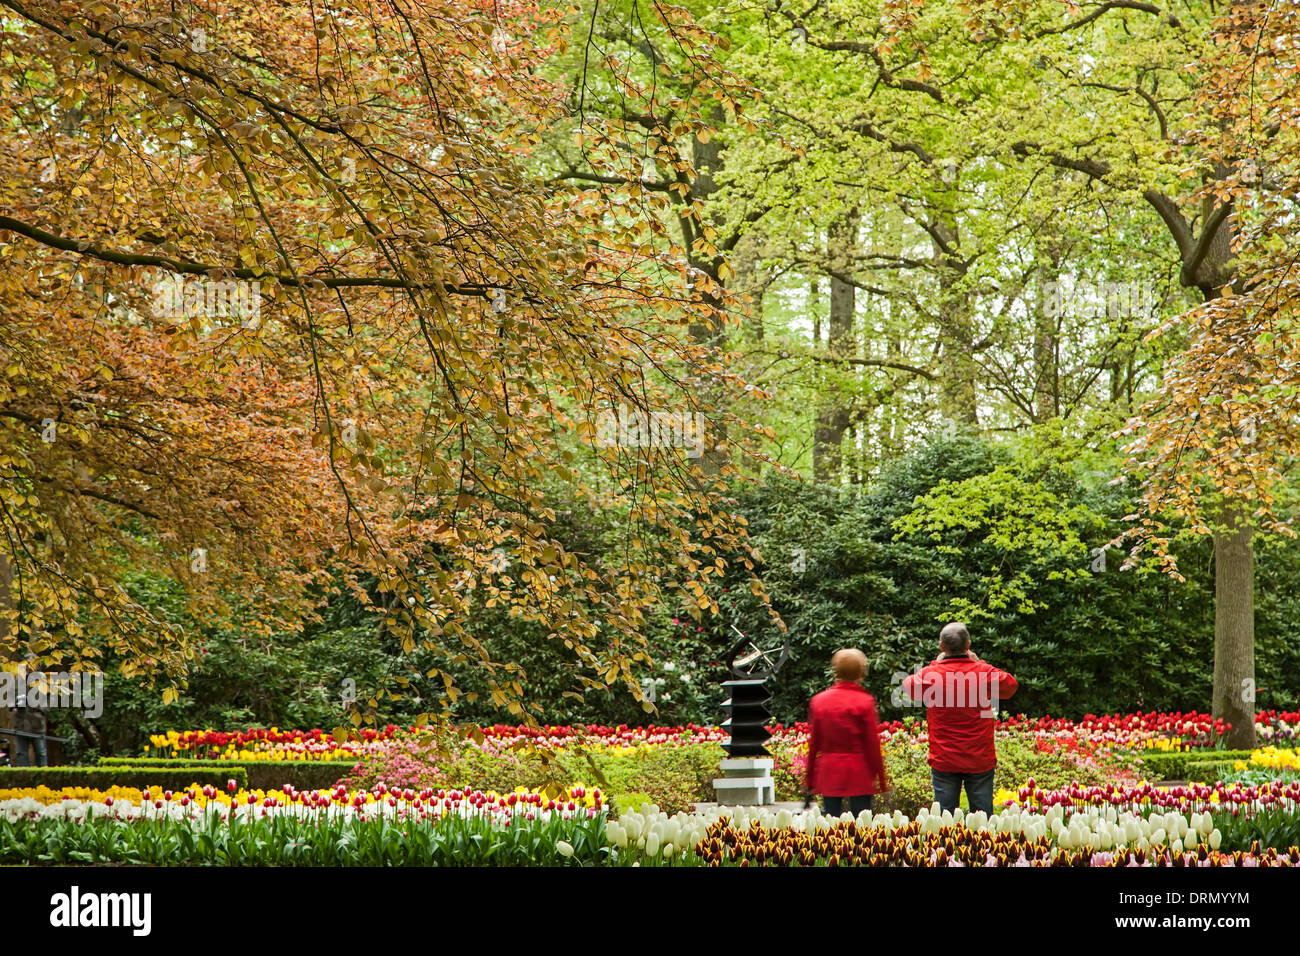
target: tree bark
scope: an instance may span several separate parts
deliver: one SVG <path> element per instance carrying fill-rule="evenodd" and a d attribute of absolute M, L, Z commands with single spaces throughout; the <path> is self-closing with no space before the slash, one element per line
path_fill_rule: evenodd
<path fill-rule="evenodd" d="M 1226 514 L 1226 527 L 1214 533 L 1215 593 L 1215 641 L 1212 715 L 1232 724 L 1225 742 L 1230 749 L 1251 749 L 1256 745 L 1254 690 L 1254 572 L 1252 542 L 1253 530 L 1247 518 L 1237 509 Z"/>
<path fill-rule="evenodd" d="M 850 409 L 844 394 L 837 388 L 831 388 L 817 414 L 814 436 L 813 461 L 814 478 L 819 482 L 836 481 L 842 477 L 842 446 L 845 433 L 851 422 Z M 830 279 L 830 304 L 827 349 L 829 355 L 836 357 L 854 354 L 854 330 L 856 307 L 856 287 L 832 275 Z M 851 212 L 832 227 L 828 243 L 829 259 L 841 275 L 847 272 L 856 238 L 858 222 L 856 212 Z"/>
<path fill-rule="evenodd" d="M 12 582 L 12 567 L 6 554 L 0 550 L 0 662 L 18 659 L 17 647 L 10 647 L 10 626 L 7 614 L 13 607 Z M 0 729 L 13 729 L 13 715 L 8 707 L 0 707 Z M 4 746 L 7 752 L 13 742 L 13 738 L 0 738 L 0 746 Z"/>
<path fill-rule="evenodd" d="M 722 142 L 716 137 L 704 142 L 695 136 L 692 140 L 692 161 L 696 171 L 696 178 L 690 189 L 690 202 L 707 203 L 717 188 L 716 176 L 724 167 Z M 703 473 L 710 476 L 719 474 L 730 461 L 730 453 L 726 450 L 727 430 L 724 422 L 716 420 L 710 423 L 702 455 L 698 463 Z M 708 274 L 719 285 L 724 284 L 719 272 L 723 259 L 721 254 L 703 258 L 693 251 L 695 231 L 688 216 L 683 212 L 680 219 L 687 256 L 693 267 Z M 716 321 L 706 322 L 693 321 L 688 329 L 696 343 L 712 347 L 722 346 L 724 330 Z M 695 384 L 706 404 L 720 411 L 722 392 L 711 377 L 704 377 Z M 725 119 L 721 105 L 715 105 L 711 117 L 716 126 L 721 126 Z M 721 216 L 714 216 L 714 224 L 720 229 L 725 223 Z M 707 297 L 709 304 L 716 307 L 720 304 L 715 298 Z"/>

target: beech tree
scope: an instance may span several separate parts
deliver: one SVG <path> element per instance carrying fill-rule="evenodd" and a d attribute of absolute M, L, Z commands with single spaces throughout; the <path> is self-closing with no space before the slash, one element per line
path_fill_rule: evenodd
<path fill-rule="evenodd" d="M 844 2 L 806 6 L 778 3 L 754 14 L 750 36 L 763 34 L 727 64 L 765 89 L 763 117 L 806 151 L 808 159 L 773 177 L 769 144 L 751 138 L 729 156 L 728 198 L 741 209 L 780 196 L 792 179 L 802 200 L 782 216 L 765 212 L 757 225 L 773 236 L 796 234 L 811 206 L 826 223 L 857 207 L 891 220 L 899 238 L 852 255 L 838 278 L 906 309 L 915 319 L 814 357 L 934 387 L 917 412 L 981 427 L 1017 427 L 1096 409 L 1129 411 L 1153 386 L 1161 390 L 1129 432 L 1146 431 L 1128 470 L 1147 484 L 1146 520 L 1135 528 L 1138 545 L 1166 543 L 1157 529 L 1173 517 L 1215 537 L 1218 584 L 1214 713 L 1233 722 L 1233 743 L 1253 740 L 1251 536 L 1267 522 L 1268 494 L 1246 489 L 1243 465 L 1224 446 L 1225 427 L 1200 402 L 1234 403 L 1256 390 L 1246 369 L 1225 377 L 1220 364 L 1245 361 L 1242 340 L 1201 327 L 1238 298 L 1269 274 L 1242 251 L 1252 244 L 1284 257 L 1289 244 L 1282 226 L 1249 242 L 1241 230 L 1263 211 L 1289 225 L 1291 183 L 1281 150 L 1291 147 L 1286 118 L 1293 53 L 1288 21 L 1261 5 L 1015 2 Z M 1171 280 L 1138 311 L 1069 329 L 1044 308 L 1046 281 L 1086 264 L 1084 296 L 1096 297 L 1112 280 Z M 1251 449 L 1284 472 L 1290 452 L 1252 440 Z M 1249 214 L 1236 196 L 1243 172 L 1254 177 Z M 1143 342 L 1168 314 L 1190 315 Z M 1067 365 L 1055 357 L 1064 348 L 1079 359 Z M 819 427 L 817 442 L 828 445 L 831 431 Z M 1201 336 L 1181 355 L 1193 327 Z"/>
<path fill-rule="evenodd" d="M 1296 412 L 1300 368 L 1294 331 L 1297 301 L 1294 236 L 1300 181 L 1300 155 L 1293 118 L 1300 101 L 1300 12 L 1293 6 L 1240 3 L 1229 6 L 1212 24 L 1212 51 L 1196 65 L 1202 81 L 1195 100 L 1197 121 L 1183 138 L 1186 179 L 1198 186 L 1193 195 L 1204 221 L 1199 237 L 1186 232 L 1178 245 L 1184 252 L 1183 281 L 1201 288 L 1205 303 L 1170 322 L 1166 331 L 1190 329 L 1190 345 L 1171 362 L 1159 392 L 1142 410 L 1130 450 L 1135 468 L 1144 479 L 1145 511 L 1139 530 L 1140 543 L 1153 544 L 1174 570 L 1161 517 L 1179 515 L 1214 538 L 1216 599 L 1213 705 L 1215 714 L 1231 720 L 1230 747 L 1254 746 L 1254 540 L 1261 532 L 1295 538 L 1291 516 L 1283 506 L 1300 443 Z"/>
<path fill-rule="evenodd" d="M 120 584 L 127 565 L 184 582 L 199 618 L 250 616 L 264 629 L 292 629 L 313 615 L 335 572 L 409 650 L 422 645 L 487 670 L 493 703 L 528 718 L 526 676 L 514 662 L 496 660 L 467 612 L 476 599 L 545 625 L 584 665 L 583 685 L 636 684 L 634 670 L 646 657 L 642 611 L 669 596 L 708 611 L 707 578 L 753 558 L 723 495 L 747 440 L 744 423 L 725 423 L 706 398 L 744 387 L 692 328 L 720 326 L 735 306 L 716 277 L 690 269 L 693 254 L 615 188 L 548 177 L 534 155 L 546 131 L 572 123 L 582 91 L 548 78 L 541 66 L 567 48 L 558 12 L 527 3 L 368 0 L 344 7 L 3 0 L 0 39 L 0 449 L 0 597 L 6 602 L 0 648 L 11 656 L 30 648 L 46 663 L 87 668 L 111 648 L 141 677 L 163 676 L 172 695 L 195 648 L 192 635 L 161 626 Z M 567 481 L 593 506 L 624 514 L 626 541 L 616 562 L 567 552 L 551 533 L 544 479 Z M 662 27 L 695 56 L 697 100 L 678 104 L 678 120 L 707 140 L 705 103 L 734 117 L 743 107 L 685 13 L 656 6 Z M 622 180 L 625 170 L 602 130 L 574 129 L 593 175 Z M 707 474 L 678 429 L 656 426 L 703 417 L 715 459 Z M 594 64 L 587 82 L 615 84 L 633 102 L 647 92 Z M 444 710 L 461 695 L 452 672 L 431 672 Z M 606 442 L 597 424 L 612 412 L 641 424 Z M 354 720 L 411 679 L 401 675 L 363 700 Z M 681 156 L 674 176 L 690 184 L 696 170 Z M 706 232 L 700 209 L 683 211 Z"/>

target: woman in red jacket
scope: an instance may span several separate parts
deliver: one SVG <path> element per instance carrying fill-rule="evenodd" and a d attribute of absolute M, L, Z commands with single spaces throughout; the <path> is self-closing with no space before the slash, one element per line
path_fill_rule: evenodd
<path fill-rule="evenodd" d="M 859 649 L 841 649 L 832 656 L 831 666 L 837 681 L 833 686 L 813 697 L 809 709 L 810 737 L 807 762 L 806 793 L 822 795 L 824 814 L 838 817 L 844 809 L 844 797 L 848 798 L 850 811 L 855 817 L 863 811 L 872 809 L 874 794 L 888 790 L 889 786 L 880 745 L 877 712 L 874 699 L 860 684 L 866 672 L 866 657 Z"/>

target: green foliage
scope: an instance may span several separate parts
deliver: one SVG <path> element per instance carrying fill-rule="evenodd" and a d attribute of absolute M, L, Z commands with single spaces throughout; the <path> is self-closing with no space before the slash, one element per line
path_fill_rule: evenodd
<path fill-rule="evenodd" d="M 1153 752 L 1141 754 L 1133 763 L 1138 772 L 1153 781 L 1164 780 L 1195 780 L 1200 781 L 1222 779 L 1222 775 L 1215 777 L 1207 777 L 1208 767 L 1216 767 L 1225 762 L 1230 771 L 1234 760 L 1249 760 L 1252 751 L 1232 750 L 1216 751 Z"/>
<path fill-rule="evenodd" d="M 204 767 L 178 768 L 127 765 L 100 767 L 0 767 L 0 789 L 13 789 L 45 786 L 51 789 L 85 787 L 103 790 L 115 786 L 137 788 L 143 790 L 153 786 L 179 791 L 196 784 L 200 786 L 210 785 L 225 790 L 232 778 L 240 789 L 249 786 L 248 771 L 242 766 L 221 764 L 213 762 Z"/>
<path fill-rule="evenodd" d="M 773 713 L 781 721 L 804 719 L 809 698 L 827 685 L 829 656 L 839 647 L 857 646 L 868 655 L 867 685 L 886 719 L 911 713 L 894 694 L 904 675 L 936 657 L 938 630 L 945 621 L 969 617 L 974 647 L 981 657 L 1009 670 L 1020 680 L 1020 691 L 1002 706 L 1010 712 L 1080 717 L 1087 713 L 1204 709 L 1209 698 L 1213 639 L 1212 577 L 1208 564 L 1208 541 L 1188 535 L 1183 550 L 1183 584 L 1144 565 L 1121 571 L 1119 555 L 1111 551 L 1102 570 L 1094 552 L 1119 533 L 1131 503 L 1094 459 L 1072 467 L 1069 454 L 1046 455 L 1040 448 L 1021 459 L 978 438 L 940 435 L 891 466 L 861 495 L 771 478 L 741 496 L 753 537 L 767 564 L 762 573 L 792 644 L 791 662 L 774 682 Z M 726 622 L 733 620 L 745 632 L 764 633 L 770 626 L 758 602 L 734 588 L 718 596 L 724 619 L 705 625 L 719 648 L 726 645 Z M 1297 695 L 1289 650 L 1260 653 L 1259 683 L 1272 689 L 1279 708 Z M 1279 558 L 1275 580 L 1290 580 L 1293 566 Z M 1261 623 L 1260 633 L 1282 629 L 1284 618 Z M 1278 587 L 1278 607 L 1292 608 Z M 805 570 L 791 563 L 802 549 Z"/>
<path fill-rule="evenodd" d="M 1235 772 L 1235 762 L 1231 760 L 1217 760 L 1192 761 L 1185 765 L 1184 774 L 1189 781 L 1201 783 L 1212 783 L 1224 779 Z"/>
<path fill-rule="evenodd" d="M 1294 806 L 1260 810 L 1235 817 L 1229 814 L 1214 814 L 1215 824 L 1220 830 L 1222 838 L 1220 849 L 1226 852 L 1239 850 L 1245 852 L 1254 850 L 1272 848 L 1283 850 L 1300 845 L 1300 814 Z"/>
<path fill-rule="evenodd" d="M 254 789 L 268 790 L 279 789 L 288 783 L 298 790 L 330 789 L 341 779 L 349 775 L 357 766 L 356 761 L 282 761 L 239 761 L 174 758 L 108 758 L 99 759 L 100 767 L 128 767 L 138 769 L 191 769 L 204 772 L 216 764 L 241 768 L 246 774 L 248 786 Z"/>
<path fill-rule="evenodd" d="M 1005 706 L 1007 711 L 1080 717 L 1087 713 L 1205 709 L 1209 698 L 1213 639 L 1213 583 L 1209 540 L 1189 534 L 1177 541 L 1185 583 L 1142 565 L 1121 571 L 1122 554 L 1111 550 L 1101 571 L 1095 552 L 1120 532 L 1131 503 L 1105 455 L 1043 429 L 1012 449 L 962 434 L 939 435 L 889 465 L 865 490 L 849 490 L 771 477 L 741 489 L 737 502 L 764 562 L 761 573 L 793 648 L 787 667 L 772 681 L 774 718 L 785 723 L 804 719 L 809 698 L 828 684 L 830 654 L 842 646 L 858 646 L 869 656 L 868 686 L 886 720 L 914 713 L 892 700 L 901 676 L 934 658 L 942 622 L 967 617 L 978 654 L 1018 676 L 1022 688 Z M 374 621 L 351 597 L 334 597 L 317 624 L 298 634 L 255 639 L 233 632 L 208 632 L 179 702 L 164 707 L 155 691 L 109 672 L 106 682 L 106 711 L 96 726 L 104 753 L 138 753 L 148 735 L 182 727 L 334 726 L 341 720 L 343 680 L 355 679 L 359 694 L 402 663 L 400 646 L 375 631 Z M 656 678 L 657 711 L 648 715 L 626 690 L 601 687 L 578 697 L 561 694 L 581 667 L 556 636 L 487 606 L 475 617 L 476 634 L 494 656 L 521 664 L 529 697 L 546 702 L 542 723 L 715 723 L 721 719 L 723 657 L 736 638 L 731 625 L 756 638 L 777 639 L 776 624 L 735 567 L 706 584 L 722 614 L 709 618 L 691 601 L 659 607 L 644 623 L 651 664 L 643 664 L 637 679 Z M 1300 646 L 1289 637 L 1300 610 L 1300 549 L 1268 544 L 1259 550 L 1256 662 L 1263 706 L 1286 708 L 1300 700 Z M 493 706 L 487 684 L 469 666 L 416 653 L 419 665 L 448 667 L 477 699 L 460 698 L 454 717 L 463 722 L 519 722 Z M 590 553 L 618 547 L 607 519 L 567 506 L 559 490 L 554 498 L 568 547 Z M 409 697 L 378 701 L 380 719 L 408 724 L 423 710 L 418 681 Z M 135 593 L 139 600 L 166 605 L 179 599 L 142 580 Z M 55 732 L 73 733 L 67 712 L 53 712 Z"/>

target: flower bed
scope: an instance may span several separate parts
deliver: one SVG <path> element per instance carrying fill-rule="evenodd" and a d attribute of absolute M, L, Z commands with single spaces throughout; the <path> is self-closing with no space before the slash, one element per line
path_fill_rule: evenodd
<path fill-rule="evenodd" d="M 1226 849 L 1244 849 L 1256 846 L 1282 847 L 1300 843 L 1300 781 L 1271 780 L 1256 784 L 1229 783 L 1199 784 L 1162 788 L 1145 783 L 1135 786 L 1108 785 L 1089 787 L 1075 785 L 1059 790 L 1043 790 L 1031 779 L 1014 794 L 1002 791 L 995 795 L 995 807 L 1021 809 L 1027 812 L 1096 812 L 1100 810 L 1134 813 L 1149 818 L 1168 813 L 1212 813 L 1221 824 Z"/>
<path fill-rule="evenodd" d="M 466 791 L 310 791 L 223 791 L 210 786 L 178 792 L 121 788 L 102 791 L 4 793 L 0 802 L 0 863 L 53 864 L 88 863 L 220 865 L 547 865 L 602 862 L 609 854 L 603 831 L 605 811 L 598 791 L 574 788 L 559 801 L 536 793 L 501 794 Z"/>
<path fill-rule="evenodd" d="M 700 726 L 556 725 L 532 727 L 498 724 L 480 727 L 377 728 L 338 738 L 324 730 L 171 731 L 151 738 L 155 754 L 195 766 L 214 760 L 239 762 L 248 768 L 250 785 L 270 785 L 271 777 L 253 771 L 263 763 L 285 767 L 283 777 L 306 789 L 326 782 L 289 770 L 319 762 L 323 768 L 339 758 L 352 762 L 343 781 L 352 788 L 460 788 L 506 791 L 520 787 L 555 792 L 579 780 L 597 781 L 619 809 L 648 801 L 671 813 L 714 800 L 712 786 L 725 734 L 721 728 Z M 1295 751 L 1280 746 L 1300 728 L 1300 713 L 1263 711 L 1256 716 L 1259 736 L 1276 742 L 1254 754 L 1214 750 L 1227 726 L 1203 713 L 1144 713 L 1086 716 L 1082 719 L 1010 717 L 995 724 L 999 758 L 995 786 L 1012 791 L 1032 776 L 1044 791 L 1109 784 L 1132 787 L 1144 779 L 1191 779 L 1213 781 L 1232 775 L 1235 759 L 1249 759 L 1259 773 L 1288 772 L 1295 762 Z M 881 808 L 914 815 L 932 800 L 925 720 L 911 717 L 881 725 L 882 742 L 894 788 L 879 800 Z M 808 725 L 771 726 L 778 800 L 794 800 L 801 794 L 808 740 Z"/>
<path fill-rule="evenodd" d="M 425 790 L 226 792 L 210 787 L 174 792 L 115 790 L 0 793 L 0 863 L 52 864 L 311 865 L 426 865 L 954 866 L 1300 866 L 1300 848 L 1252 843 L 1249 848 L 1233 848 L 1224 832 L 1226 803 L 1213 810 L 1152 812 L 1094 806 L 1068 811 L 1063 805 L 1011 807 L 991 816 L 922 810 L 914 820 L 898 811 L 832 819 L 818 812 L 722 807 L 671 816 L 651 805 L 609 821 L 598 791 L 575 788 L 559 801 L 539 794 Z"/>
<path fill-rule="evenodd" d="M 633 857 L 645 865 L 770 866 L 890 866 L 913 867 L 958 866 L 1203 866 L 1300 866 L 1300 848 L 1253 845 L 1249 850 L 1221 849 L 1225 840 L 1211 811 L 1154 815 L 1096 809 L 1068 814 L 1058 806 L 1041 813 L 1014 808 L 988 817 L 981 813 L 966 815 L 922 811 L 915 820 L 899 812 L 832 819 L 813 811 L 802 813 L 762 808 L 722 808 L 671 817 L 650 806 L 606 824 L 606 837 L 624 858 Z"/>

